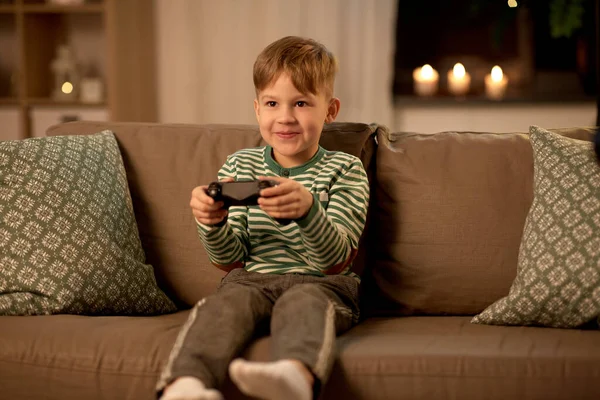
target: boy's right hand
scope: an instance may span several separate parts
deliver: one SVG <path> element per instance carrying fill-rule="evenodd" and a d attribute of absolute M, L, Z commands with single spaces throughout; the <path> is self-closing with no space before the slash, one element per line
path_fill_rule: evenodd
<path fill-rule="evenodd" d="M 227 215 L 227 210 L 223 209 L 224 203 L 221 201 L 215 202 L 214 199 L 207 195 L 206 191 L 208 187 L 206 184 L 202 186 L 199 186 L 193 189 L 190 204 L 195 219 L 200 223 L 207 225 L 215 225 L 221 222 Z M 235 180 L 232 178 L 226 178 L 220 181 L 223 182 L 231 182 Z"/>

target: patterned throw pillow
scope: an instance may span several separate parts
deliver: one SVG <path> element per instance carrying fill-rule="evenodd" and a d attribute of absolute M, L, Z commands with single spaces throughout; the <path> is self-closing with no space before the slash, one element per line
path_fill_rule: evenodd
<path fill-rule="evenodd" d="M 497 301 L 473 318 L 474 323 L 505 325 L 535 325 L 562 328 L 575 328 L 594 320 L 600 316 L 600 167 L 596 161 L 592 143 L 570 139 L 535 126 L 529 128 L 534 157 L 534 199 L 526 220 L 519 254 L 517 275 L 507 296 Z"/>
<path fill-rule="evenodd" d="M 157 286 L 152 266 L 146 264 L 134 215 L 125 172 L 117 142 L 112 132 L 105 131 L 89 136 L 62 136 L 0 142 L 0 315 L 78 314 L 99 315 L 148 315 L 172 312 L 177 308 Z"/>

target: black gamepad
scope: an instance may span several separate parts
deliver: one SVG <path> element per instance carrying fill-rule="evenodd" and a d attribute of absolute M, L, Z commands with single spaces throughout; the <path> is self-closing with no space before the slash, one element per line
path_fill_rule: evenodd
<path fill-rule="evenodd" d="M 279 185 L 278 182 L 271 180 L 254 180 L 252 181 L 215 182 L 210 183 L 206 191 L 207 195 L 211 197 L 216 201 L 222 201 L 225 203 L 225 207 L 234 206 L 244 206 L 257 205 L 260 190 Z"/>
<path fill-rule="evenodd" d="M 211 197 L 216 201 L 224 201 L 224 208 L 228 208 L 231 206 L 246 206 L 257 205 L 259 196 L 260 190 L 276 186 L 280 183 L 276 181 L 272 180 L 255 180 L 251 181 L 216 182 L 211 182 L 206 190 L 207 195 Z M 292 220 L 276 219 L 276 221 L 283 225 L 287 225 Z"/>

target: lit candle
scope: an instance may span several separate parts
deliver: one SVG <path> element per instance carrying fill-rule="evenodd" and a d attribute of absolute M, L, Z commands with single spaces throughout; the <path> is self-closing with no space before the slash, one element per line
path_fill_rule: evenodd
<path fill-rule="evenodd" d="M 433 95 L 437 92 L 438 88 L 439 76 L 438 72 L 434 69 L 429 64 L 425 64 L 425 65 L 419 68 L 414 69 L 413 74 L 413 84 L 415 93 L 420 96 L 429 96 Z"/>
<path fill-rule="evenodd" d="M 448 72 L 448 88 L 450 93 L 457 96 L 461 95 L 465 95 L 469 91 L 470 83 L 471 79 L 469 73 L 466 72 L 465 68 L 460 62 L 454 65 L 452 70 Z"/>
<path fill-rule="evenodd" d="M 507 85 L 508 79 L 503 73 L 502 69 L 497 65 L 492 68 L 491 73 L 486 75 L 485 80 L 485 86 L 486 96 L 491 99 L 498 100 L 503 98 Z"/>

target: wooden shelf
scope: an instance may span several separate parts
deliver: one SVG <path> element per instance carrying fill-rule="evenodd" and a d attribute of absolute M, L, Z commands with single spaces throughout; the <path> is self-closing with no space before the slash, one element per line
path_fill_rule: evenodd
<path fill-rule="evenodd" d="M 25 103 L 29 106 L 44 106 L 60 108 L 62 107 L 69 108 L 79 107 L 92 108 L 106 108 L 107 106 L 106 102 L 98 103 L 84 103 L 77 101 L 58 101 L 51 98 L 39 97 L 34 98 L 28 98 Z"/>
<path fill-rule="evenodd" d="M 154 38 L 154 8 L 152 0 L 89 0 L 79 5 L 67 5 L 51 4 L 45 0 L 0 0 L 0 58 L 2 62 L 0 74 L 0 104 L 4 113 L 0 119 L 0 126 L 8 125 L 19 131 L 17 136 L 24 138 L 42 135 L 49 123 L 57 123 L 64 113 L 82 119 L 156 122 L 157 115 Z M 51 98 L 54 82 L 51 66 L 59 47 L 65 43 L 72 48 L 83 76 L 91 75 L 98 76 L 103 84 L 105 100 L 101 103 L 87 104 L 77 100 L 68 102 L 58 101 Z M 18 112 L 8 116 L 7 109 Z M 16 81 L 11 81 L 14 74 Z"/>
<path fill-rule="evenodd" d="M 58 14 L 81 13 L 104 13 L 104 5 L 100 3 L 101 4 L 85 4 L 81 5 L 65 6 L 45 4 L 31 4 L 23 5 L 22 8 L 24 13 L 47 14 Z"/>
<path fill-rule="evenodd" d="M 1 5 L 0 6 L 0 14 L 11 14 L 16 13 L 16 11 L 17 9 L 15 5 L 11 5 L 3 4 Z"/>
<path fill-rule="evenodd" d="M 0 106 L 9 105 L 13 105 L 18 106 L 20 103 L 18 99 L 14 97 L 0 97 Z"/>

